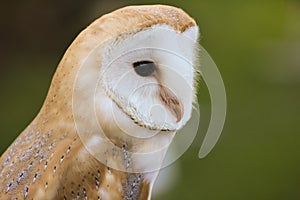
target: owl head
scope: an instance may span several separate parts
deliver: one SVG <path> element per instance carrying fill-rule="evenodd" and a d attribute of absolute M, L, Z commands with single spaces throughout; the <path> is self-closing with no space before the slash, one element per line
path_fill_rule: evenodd
<path fill-rule="evenodd" d="M 72 117 L 76 123 L 77 131 L 88 147 L 98 147 L 103 138 L 97 136 L 102 134 L 119 147 L 125 146 L 132 149 L 146 149 L 150 146 L 160 145 L 171 139 L 171 135 L 184 126 L 191 117 L 192 105 L 195 98 L 195 86 L 197 75 L 195 67 L 197 59 L 198 27 L 193 19 L 180 9 L 170 6 L 156 5 L 148 6 L 131 6 L 120 9 L 101 17 L 95 21 L 83 31 L 78 36 L 66 52 L 56 72 L 48 97 L 50 99 L 55 95 L 62 96 L 61 109 L 68 109 L 72 106 Z"/>

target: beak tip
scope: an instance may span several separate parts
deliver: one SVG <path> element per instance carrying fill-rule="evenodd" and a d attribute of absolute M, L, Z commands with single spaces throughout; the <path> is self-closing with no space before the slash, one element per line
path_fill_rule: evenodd
<path fill-rule="evenodd" d="M 179 105 L 175 107 L 174 112 L 176 116 L 176 123 L 180 122 L 183 116 L 183 109 L 181 105 Z"/>

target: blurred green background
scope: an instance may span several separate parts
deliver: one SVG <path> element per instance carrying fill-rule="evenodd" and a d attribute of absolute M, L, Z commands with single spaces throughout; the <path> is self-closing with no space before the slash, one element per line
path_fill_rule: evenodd
<path fill-rule="evenodd" d="M 198 152 L 207 127 L 210 111 L 210 102 L 205 84 L 200 86 L 201 126 L 197 138 L 187 152 L 172 167 L 174 173 L 169 176 L 174 178 L 167 184 L 167 188 L 155 195 L 153 199 L 173 200 L 177 199 L 232 200 L 300 200 L 300 48 L 300 0 L 263 0 L 241 1 L 233 0 L 223 1 L 219 0 L 179 1 L 119 1 L 85 0 L 42 1 L 32 0 L 18 1 L 3 1 L 0 10 L 0 94 L 0 153 L 2 153 L 17 136 L 30 122 L 38 112 L 46 95 L 53 73 L 64 52 L 78 33 L 97 17 L 125 5 L 158 3 L 174 5 L 182 8 L 195 18 L 201 29 L 201 43 L 211 55 L 218 66 L 226 86 L 228 101 L 228 110 L 226 123 L 222 136 L 213 151 L 203 160 L 198 159 Z"/>

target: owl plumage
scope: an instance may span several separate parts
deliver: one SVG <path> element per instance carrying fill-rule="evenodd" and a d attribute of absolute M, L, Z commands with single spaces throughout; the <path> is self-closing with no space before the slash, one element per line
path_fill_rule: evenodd
<path fill-rule="evenodd" d="M 0 199 L 100 199 L 104 200 L 111 199 L 141 200 L 150 199 L 152 187 L 158 172 L 149 170 L 131 171 L 122 170 L 135 166 L 140 169 L 144 168 L 144 160 L 126 158 L 128 151 L 139 149 L 146 151 L 155 143 L 172 140 L 175 133 L 180 128 L 189 120 L 195 90 L 187 91 L 183 100 L 176 97 L 166 88 L 160 86 L 152 93 L 154 101 L 160 102 L 168 112 L 167 121 L 171 123 L 167 126 L 159 123 L 155 124 L 143 117 L 143 110 L 138 110 L 141 114 L 136 114 L 124 105 L 116 94 L 122 95 L 122 91 L 108 89 L 113 81 L 104 86 L 96 96 L 100 98 L 96 108 L 96 114 L 106 135 L 113 144 L 121 149 L 119 154 L 114 154 L 113 150 L 102 146 L 95 138 L 97 134 L 94 121 L 90 119 L 85 103 L 94 90 L 90 90 L 89 86 L 93 80 L 93 70 L 100 72 L 101 64 L 106 56 L 117 49 L 117 45 L 129 37 L 134 41 L 139 33 L 151 35 L 159 26 L 166 28 L 179 38 L 182 34 L 195 40 L 195 45 L 198 37 L 198 29 L 195 21 L 180 9 L 170 6 L 153 5 L 149 6 L 132 6 L 123 8 L 102 16 L 81 32 L 68 49 L 62 59 L 53 78 L 47 97 L 39 113 L 31 123 L 11 145 L 1 157 L 0 162 Z M 106 102 L 110 102 L 118 115 L 122 115 L 119 120 L 123 123 L 129 123 L 132 128 L 138 132 L 147 134 L 154 130 L 162 130 L 155 139 L 131 140 L 120 131 L 115 123 L 111 121 L 110 106 L 106 106 Z M 99 48 L 101 57 L 91 55 L 92 63 L 95 67 L 82 72 L 87 78 L 78 77 L 78 72 L 92 51 Z M 195 71 L 192 66 L 188 66 L 181 74 L 185 74 L 186 79 L 193 87 L 195 79 Z M 180 44 L 189 58 L 193 63 L 196 58 L 196 47 L 192 46 L 186 46 Z M 148 80 L 148 75 L 153 73 L 154 69 L 149 69 L 141 72 L 132 70 L 140 80 Z M 166 72 L 160 72 L 152 81 L 157 81 L 162 85 L 168 83 Z M 84 140 L 78 133 L 78 126 L 75 121 L 87 132 L 87 136 Z M 113 66 L 108 70 L 109 74 L 102 81 L 114 79 L 109 70 L 121 71 Z M 96 154 L 104 154 L 107 158 L 107 164 L 98 160 Z M 116 163 L 120 170 L 110 167 L 110 160 Z M 80 93 L 79 98 L 74 102 L 74 92 Z M 130 87 L 135 83 L 130 82 L 124 87 Z M 78 113 L 74 114 L 74 106 Z M 95 142 L 99 148 L 94 148 Z M 145 162 L 152 163 L 151 159 Z M 176 42 L 178 38 L 171 39 Z M 103 47 L 97 47 L 102 43 Z M 163 155 L 159 159 L 163 159 Z"/>

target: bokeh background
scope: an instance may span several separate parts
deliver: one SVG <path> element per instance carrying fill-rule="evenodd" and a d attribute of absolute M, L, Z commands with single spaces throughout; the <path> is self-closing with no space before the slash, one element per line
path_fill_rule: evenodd
<path fill-rule="evenodd" d="M 219 0 L 151 1 L 141 1 L 65 0 L 57 1 L 49 0 L 39 1 L 35 0 L 19 1 L 1 1 L 0 14 L 0 148 L 1 154 L 17 136 L 30 122 L 38 112 L 46 95 L 52 76 L 64 52 L 79 32 L 100 15 L 126 5 L 163 3 L 181 7 L 197 20 L 201 30 L 201 43 L 211 55 L 218 66 L 224 80 L 227 92 L 228 102 L 227 118 L 223 133 L 216 147 L 205 159 L 198 159 L 198 152 L 206 130 L 210 115 L 210 103 L 208 93 L 204 82 L 200 87 L 199 99 L 201 111 L 201 120 L 199 133 L 193 144 L 183 156 L 170 168 L 167 185 L 164 189 L 158 188 L 159 192 L 152 198 L 159 200 L 203 199 L 208 200 L 300 200 L 300 4 L 300 0 L 263 0 L 241 1 L 233 0 L 223 1 Z"/>

